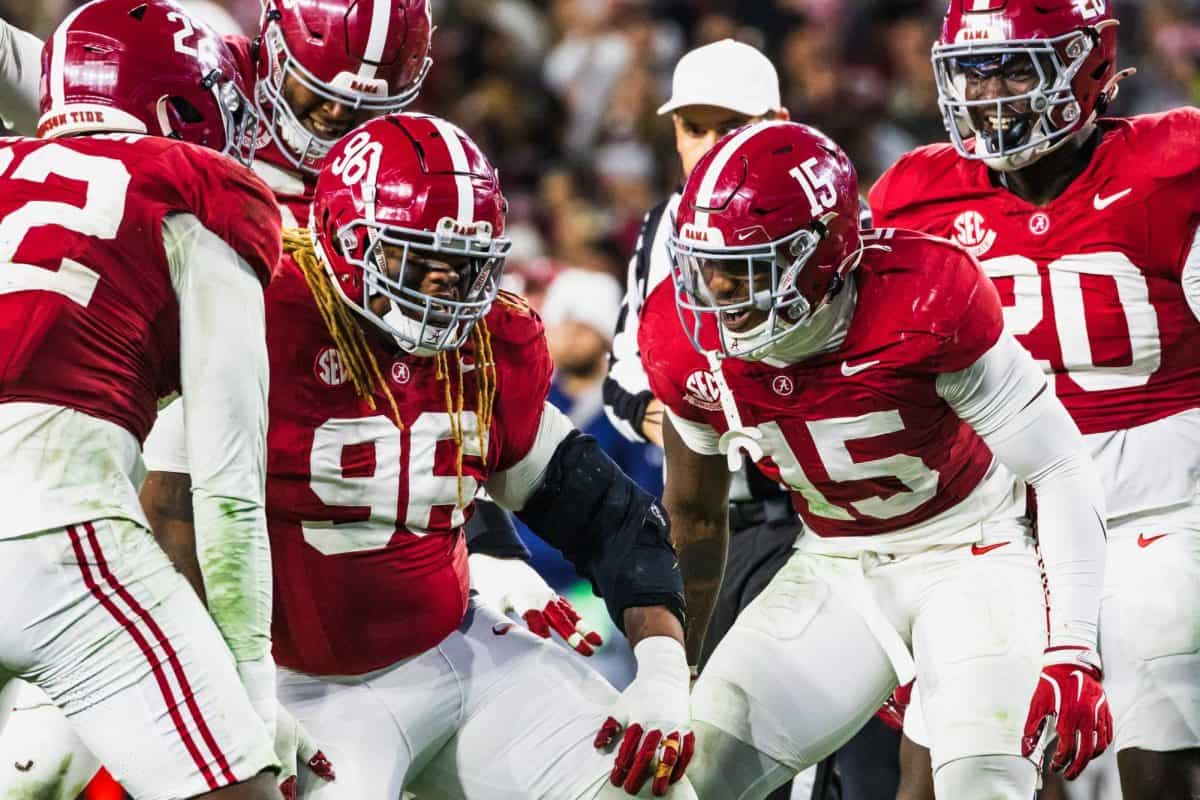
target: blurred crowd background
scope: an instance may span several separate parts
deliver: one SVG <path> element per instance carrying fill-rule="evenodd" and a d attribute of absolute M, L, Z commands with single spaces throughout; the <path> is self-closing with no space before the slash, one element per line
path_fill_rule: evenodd
<path fill-rule="evenodd" d="M 906 149 L 943 138 L 928 50 L 939 29 L 943 0 L 486 0 L 434 0 L 434 67 L 414 108 L 447 117 L 469 132 L 497 164 L 511 206 L 510 227 L 515 243 L 510 275 L 536 301 L 556 273 L 567 266 L 609 273 L 621 281 L 642 214 L 680 181 L 670 122 L 654 111 L 668 97 L 672 68 L 680 55 L 695 46 L 728 37 L 754 44 L 770 56 L 781 75 L 784 103 L 796 120 L 816 125 L 844 146 L 857 164 L 864 189 Z M 1200 101 L 1200 0 L 1118 0 L 1123 64 L 1137 67 L 1140 74 L 1123 83 L 1116 113 L 1140 113 Z M 44 38 L 78 1 L 74 0 L 0 0 L 0 16 Z M 259 0 L 182 0 L 226 32 L 256 32 Z"/>
<path fill-rule="evenodd" d="M 510 206 L 509 229 L 514 245 L 507 270 L 509 287 L 526 295 L 545 317 L 558 373 L 552 398 L 581 427 L 601 439 L 626 470 L 652 491 L 661 491 L 661 457 L 654 449 L 625 443 L 605 422 L 600 397 L 608 346 L 641 216 L 680 183 L 670 119 L 654 112 L 669 95 L 672 70 L 680 55 L 697 46 L 730 37 L 765 51 L 780 72 L 784 102 L 793 119 L 820 127 L 846 148 L 857 165 L 863 190 L 905 150 L 944 138 L 928 53 L 940 27 L 945 0 L 438 0 L 434 0 L 434 67 L 414 108 L 447 117 L 470 133 L 497 165 Z M 1200 0 L 1127 0 L 1119 3 L 1122 66 L 1135 66 L 1139 74 L 1123 83 L 1113 114 L 1137 114 L 1200 102 Z M 258 0 L 179 0 L 224 33 L 256 34 L 260 7 Z M 44 38 L 80 0 L 0 0 L 0 16 Z M 605 622 L 604 607 L 561 561 L 531 540 L 542 573 L 593 621 Z M 618 686 L 628 679 L 628 657 L 619 646 L 604 648 L 597 659 Z M 1094 788 L 1079 797 L 1107 794 Z"/>

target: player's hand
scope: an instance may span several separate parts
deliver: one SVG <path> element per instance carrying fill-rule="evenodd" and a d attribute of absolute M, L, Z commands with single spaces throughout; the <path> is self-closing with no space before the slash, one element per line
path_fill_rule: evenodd
<path fill-rule="evenodd" d="M 1069 780 L 1077 778 L 1089 761 L 1104 752 L 1112 740 L 1113 724 L 1107 698 L 1102 686 L 1099 657 L 1092 651 L 1082 648 L 1049 650 L 1031 703 L 1022 741 L 1022 753 L 1029 758 L 1041 744 L 1047 720 L 1052 717 L 1058 743 L 1050 765 L 1056 770 L 1064 770 L 1064 777 Z"/>
<path fill-rule="evenodd" d="M 609 717 L 598 732 L 594 743 L 597 748 L 608 748 L 623 730 L 610 779 L 613 785 L 623 787 L 627 794 L 636 795 L 648 780 L 652 780 L 653 796 L 665 796 L 670 786 L 682 778 L 694 751 L 695 741 L 690 728 L 689 686 L 691 674 L 682 645 L 668 636 L 651 636 L 640 641 L 633 650 L 637 659 L 637 676 L 621 695 Z"/>
<path fill-rule="evenodd" d="M 899 732 L 903 731 L 905 715 L 908 707 L 911 703 L 914 681 L 910 681 L 899 686 L 876 713 L 877 717 L 891 728 Z"/>
<path fill-rule="evenodd" d="M 275 752 L 282 765 L 280 776 L 280 791 L 285 800 L 301 800 L 322 785 L 335 779 L 333 766 L 306 731 L 281 704 L 277 710 L 277 719 L 275 741 Z"/>
<path fill-rule="evenodd" d="M 470 554 L 469 561 L 471 584 L 478 594 L 481 601 L 505 613 L 514 612 L 523 619 L 532 632 L 544 638 L 551 639 L 551 631 L 555 632 L 580 654 L 590 656 L 603 641 L 600 635 L 587 625 L 569 602 L 557 594 L 527 562 L 515 558 L 507 559 L 481 554 Z"/>

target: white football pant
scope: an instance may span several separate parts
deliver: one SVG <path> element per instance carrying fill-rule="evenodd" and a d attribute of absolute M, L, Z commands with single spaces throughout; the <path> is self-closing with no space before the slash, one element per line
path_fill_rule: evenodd
<path fill-rule="evenodd" d="M 838 557 L 806 551 L 804 538 L 788 563 L 740 617 L 718 647 L 695 685 L 692 710 L 699 746 L 689 775 L 700 797 L 761 798 L 793 775 L 839 748 L 872 716 L 894 688 L 908 654 L 922 688 L 936 778 L 939 766 L 974 758 L 974 769 L 952 768 L 945 773 L 955 791 L 970 789 L 970 795 L 938 793 L 943 797 L 981 796 L 1029 800 L 1035 781 L 1035 764 L 1020 757 L 1020 742 L 1045 643 L 1045 609 L 1040 575 L 1031 541 L 1017 538 L 933 548 L 910 554 Z M 967 776 L 980 775 L 974 787 Z"/>

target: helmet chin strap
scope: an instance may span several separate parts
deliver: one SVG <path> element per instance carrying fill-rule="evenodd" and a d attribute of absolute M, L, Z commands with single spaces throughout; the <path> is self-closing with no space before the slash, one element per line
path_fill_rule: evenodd
<path fill-rule="evenodd" d="M 1095 127 L 1095 112 L 1092 118 L 1082 125 L 1074 132 L 1049 143 L 1042 147 L 1037 147 L 1017 153 L 1000 157 L 983 159 L 986 166 L 999 173 L 1001 182 L 1007 187 L 1006 173 L 1018 171 L 1032 164 L 1070 142 L 1080 144 L 1093 134 Z"/>
<path fill-rule="evenodd" d="M 432 357 L 438 353 L 436 349 L 417 343 L 422 331 L 422 326 L 418 321 L 409 317 L 389 299 L 389 310 L 381 317 L 383 321 L 395 330 L 403 332 L 409 340 L 393 334 L 393 339 L 401 349 L 407 353 L 420 357 Z"/>

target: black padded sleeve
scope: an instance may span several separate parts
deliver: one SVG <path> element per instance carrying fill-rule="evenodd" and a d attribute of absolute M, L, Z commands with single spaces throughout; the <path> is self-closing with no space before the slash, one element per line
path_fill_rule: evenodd
<path fill-rule="evenodd" d="M 582 576 L 589 579 L 596 594 L 602 597 L 616 626 L 624 631 L 622 616 L 625 608 L 660 605 L 667 607 L 684 624 L 686 618 L 683 583 L 671 538 L 667 514 L 656 500 L 623 473 L 592 437 L 575 431 L 559 444 L 549 464 L 543 484 L 516 515 L 544 540 L 558 548 Z"/>
<path fill-rule="evenodd" d="M 499 558 L 515 558 L 529 561 L 531 554 L 518 535 L 509 513 L 490 501 L 476 500 L 473 514 L 465 526 L 469 553 L 487 555 Z"/>

